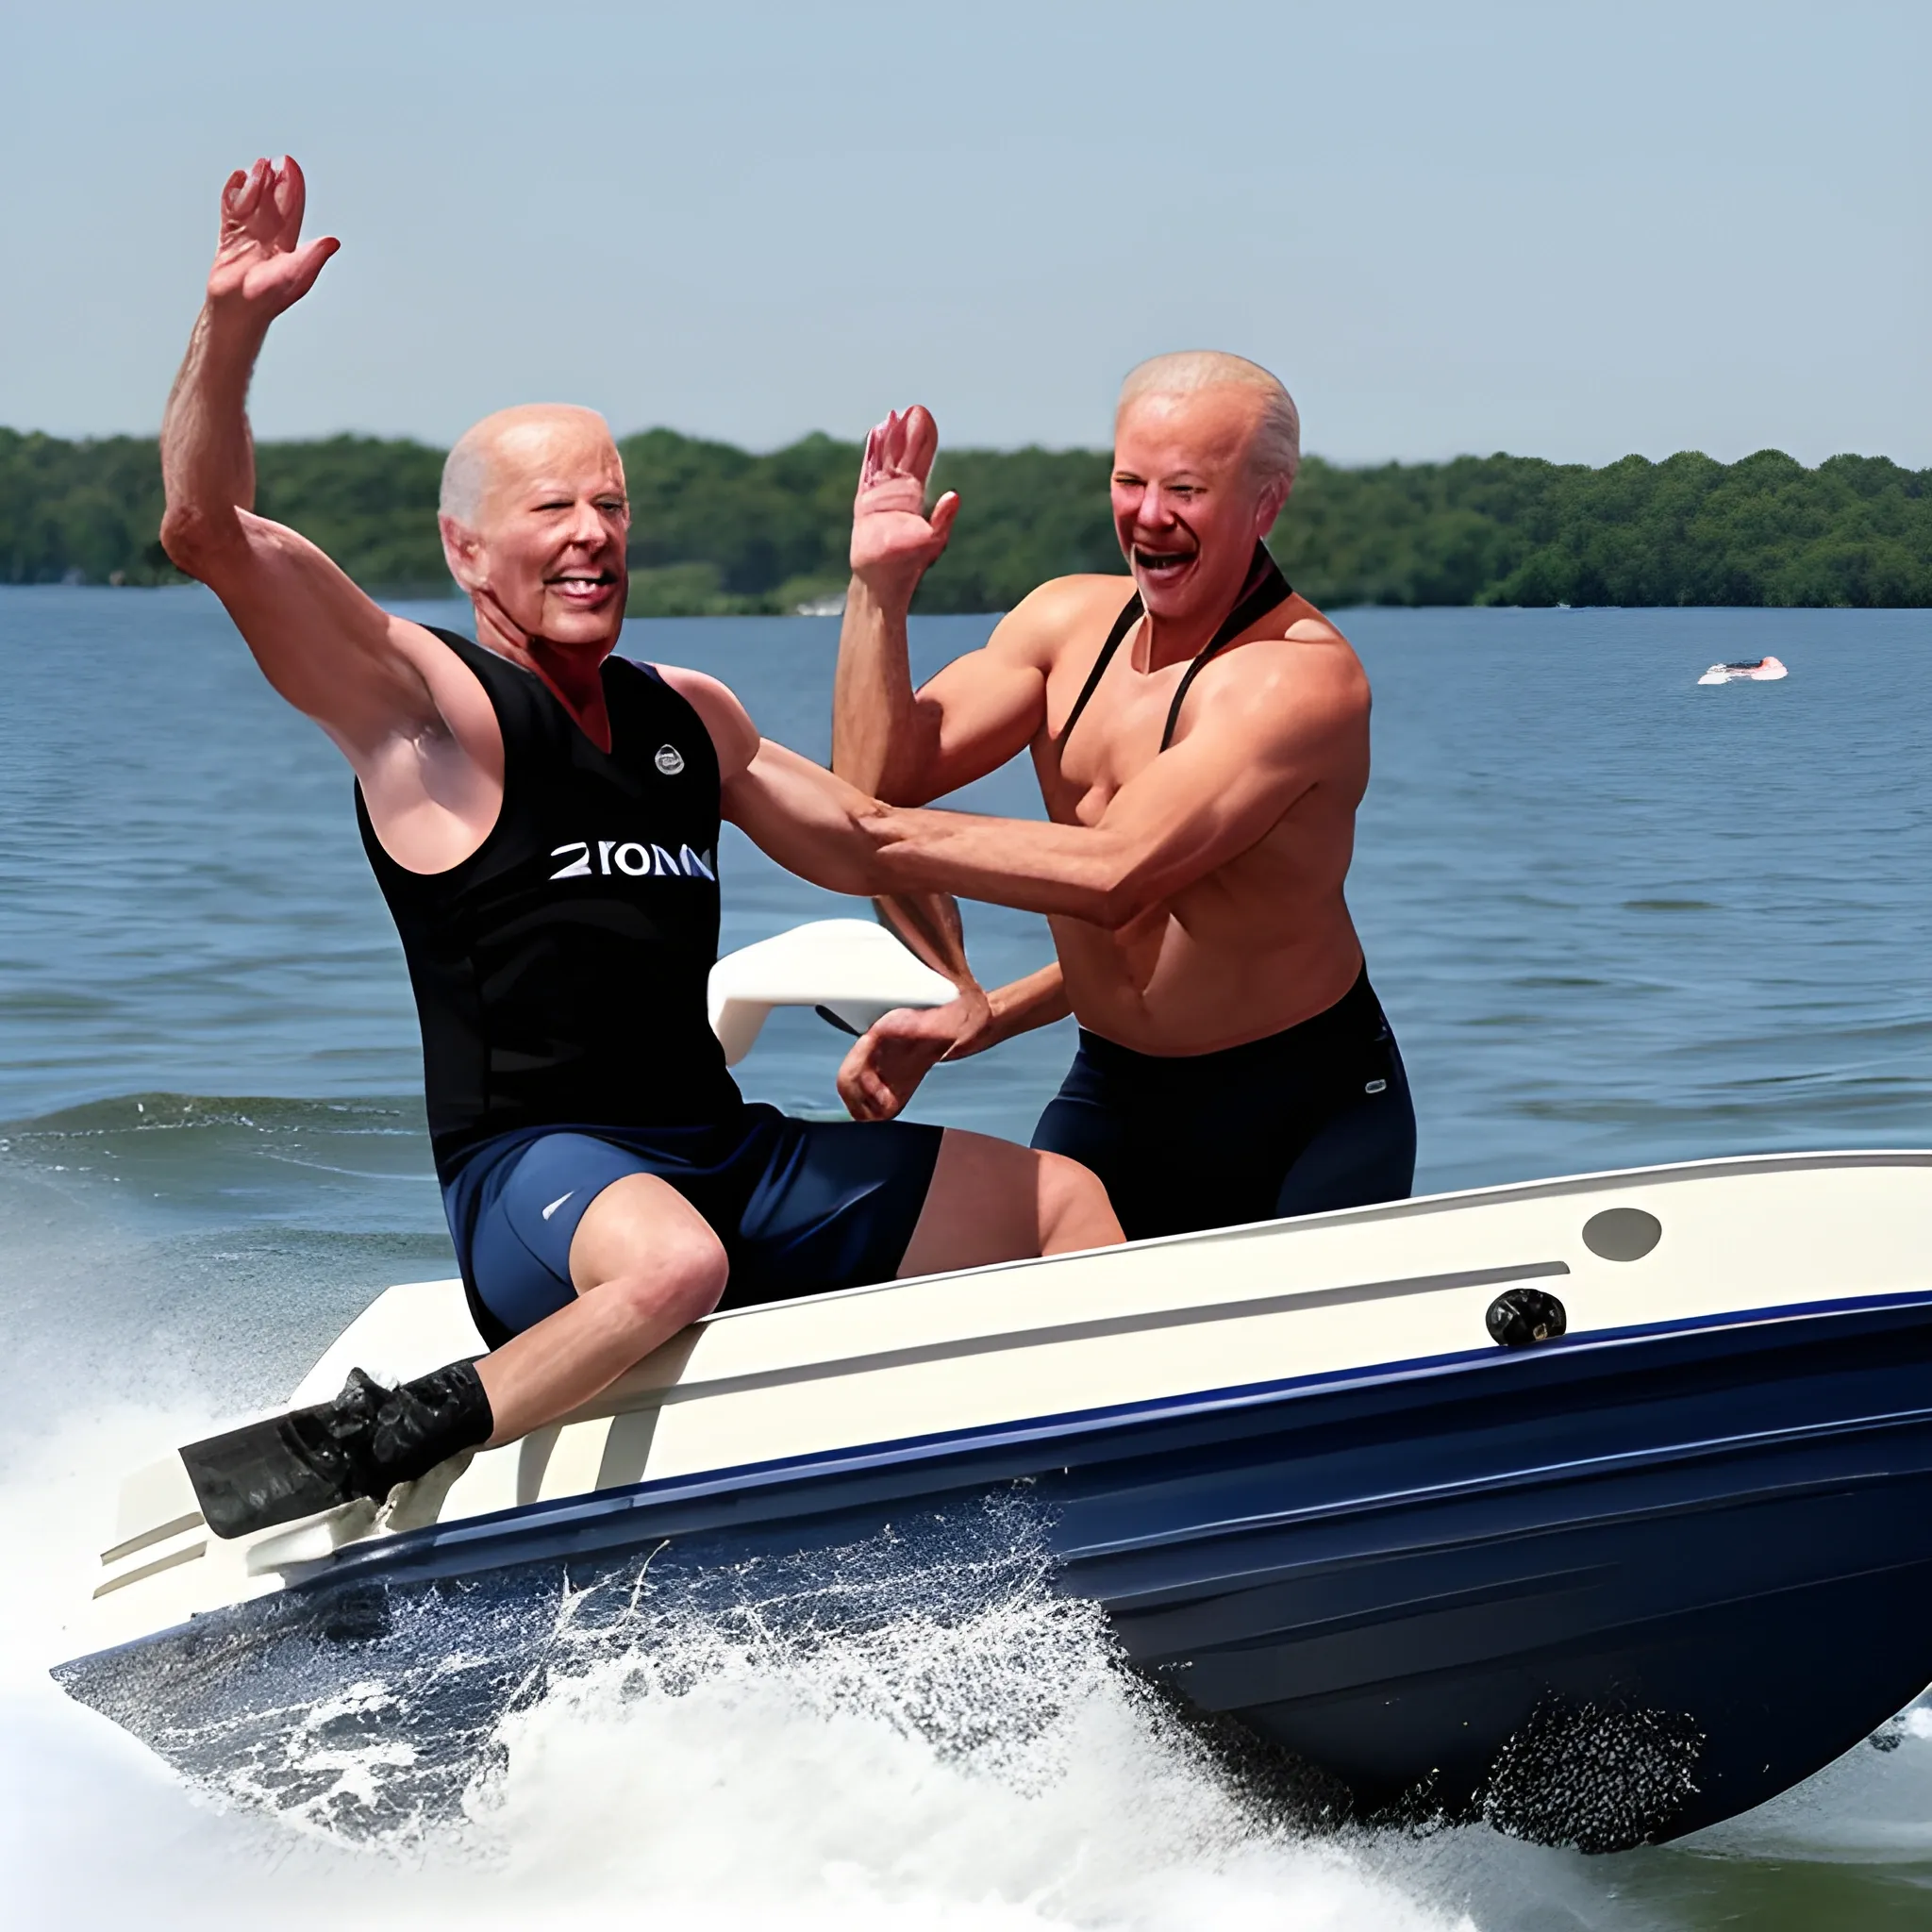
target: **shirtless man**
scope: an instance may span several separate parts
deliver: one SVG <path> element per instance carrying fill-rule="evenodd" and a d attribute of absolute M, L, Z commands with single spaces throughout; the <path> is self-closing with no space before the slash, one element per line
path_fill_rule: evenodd
<path fill-rule="evenodd" d="M 488 1354 L 387 1391 L 357 1372 L 337 1400 L 184 1450 L 209 1526 L 230 1536 L 392 1489 L 469 1447 L 512 1440 L 586 1402 L 673 1333 L 714 1307 L 1119 1241 L 1100 1185 L 1072 1161 L 981 1136 L 906 1124 L 808 1124 L 742 1101 L 707 1022 L 706 989 L 720 927 L 715 850 L 721 815 L 801 875 L 841 892 L 889 892 L 874 801 L 760 736 L 735 695 L 708 675 L 614 658 L 625 605 L 628 510 L 620 457 L 600 417 L 561 406 L 508 409 L 479 424 L 450 453 L 440 518 L 449 567 L 475 608 L 476 642 L 387 614 L 298 534 L 257 515 L 245 392 L 270 322 L 309 290 L 337 242 L 301 240 L 304 178 L 291 159 L 234 175 L 224 192 L 218 257 L 162 431 L 168 555 L 218 593 L 272 685 L 326 732 L 353 767 L 364 846 L 400 932 L 422 1019 L 429 1124 L 453 1239 Z M 961 991 L 938 1027 L 971 1030 L 984 1019 L 949 903 L 904 901 L 900 929 Z"/>
<path fill-rule="evenodd" d="M 870 438 L 855 506 L 852 569 L 836 683 L 833 765 L 839 774 L 892 805 L 924 805 L 1030 750 L 1051 824 L 1027 825 L 922 811 L 891 814 L 892 834 L 912 841 L 897 875 L 1049 913 L 1058 963 L 992 993 L 987 1024 L 960 1041 L 923 1014 L 889 1014 L 846 1062 L 841 1091 L 858 1118 L 891 1118 L 935 1059 L 974 1052 L 1074 1012 L 1082 1029 L 1073 1070 L 1040 1121 L 1032 1145 L 1071 1155 L 1103 1176 L 1129 1239 L 1402 1198 L 1412 1186 L 1416 1124 L 1399 1053 L 1371 985 L 1342 891 L 1369 767 L 1369 683 L 1339 630 L 1285 582 L 1263 546 L 1300 462 L 1294 404 L 1273 375 L 1235 356 L 1197 352 L 1155 358 L 1127 375 L 1118 408 L 1111 507 L 1132 578 L 1075 575 L 1044 584 L 1001 622 L 988 641 L 913 691 L 907 663 L 907 610 L 920 576 L 942 549 L 959 504 L 952 494 L 923 509 L 938 432 L 923 408 L 888 419 Z"/>

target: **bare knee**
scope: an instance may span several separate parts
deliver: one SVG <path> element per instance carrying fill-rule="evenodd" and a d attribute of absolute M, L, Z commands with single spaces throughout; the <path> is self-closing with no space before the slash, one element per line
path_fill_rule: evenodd
<path fill-rule="evenodd" d="M 685 1234 L 681 1229 L 677 1235 L 654 1245 L 652 1252 L 605 1285 L 641 1319 L 659 1326 L 680 1327 L 711 1312 L 724 1293 L 729 1268 L 722 1246 L 708 1232 Z"/>
<path fill-rule="evenodd" d="M 572 1284 L 581 1297 L 592 1295 L 615 1317 L 654 1327 L 662 1335 L 710 1311 L 722 1294 L 727 1274 L 726 1257 L 716 1234 L 688 1203 L 658 1177 L 639 1174 L 620 1178 L 599 1192 L 585 1211 L 573 1238 L 568 1257 Z"/>
<path fill-rule="evenodd" d="M 714 1231 L 658 1180 L 635 1175 L 606 1190 L 586 1213 L 571 1246 L 572 1281 L 581 1297 L 593 1297 L 607 1316 L 636 1335 L 644 1350 L 713 1309 L 722 1295 L 729 1273 L 725 1254 Z"/>
<path fill-rule="evenodd" d="M 1052 1253 L 1119 1243 L 1125 1238 L 1102 1182 L 1087 1167 L 1058 1153 L 1041 1152 L 1038 1186 L 1041 1252 Z"/>

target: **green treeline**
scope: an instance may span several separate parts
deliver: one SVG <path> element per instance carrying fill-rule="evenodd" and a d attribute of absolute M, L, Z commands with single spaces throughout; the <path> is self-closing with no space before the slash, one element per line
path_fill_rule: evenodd
<path fill-rule="evenodd" d="M 1272 542 L 1292 582 L 1319 604 L 1932 606 L 1932 471 L 1909 472 L 1885 458 L 1839 456 L 1811 470 L 1773 450 L 1727 466 L 1690 452 L 1656 464 L 1633 456 L 1601 469 L 1501 455 L 1443 462 L 1346 469 L 1310 458 Z M 840 590 L 858 446 L 816 435 L 765 456 L 658 428 L 621 442 L 633 501 L 633 615 L 778 612 Z M 950 546 L 921 590 L 920 608 L 930 612 L 1007 609 L 1044 578 L 1074 571 L 1121 571 L 1109 517 L 1104 452 L 944 452 L 934 486 L 958 490 L 964 506 Z M 79 442 L 0 430 L 0 583 L 174 581 L 156 537 L 162 502 L 156 444 L 128 437 Z M 447 590 L 434 522 L 441 453 L 417 442 L 341 437 L 258 448 L 258 508 L 309 535 L 363 584 L 391 591 Z"/>

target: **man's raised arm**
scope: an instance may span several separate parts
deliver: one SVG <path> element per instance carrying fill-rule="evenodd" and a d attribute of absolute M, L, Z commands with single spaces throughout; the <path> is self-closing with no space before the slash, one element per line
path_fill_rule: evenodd
<path fill-rule="evenodd" d="M 931 414 L 917 405 L 902 416 L 895 412 L 869 434 L 854 508 L 850 580 L 835 680 L 832 766 L 841 777 L 874 798 L 919 804 L 994 769 L 1028 742 L 1043 716 L 1045 679 L 1038 666 L 1005 651 L 982 650 L 962 658 L 916 693 L 909 674 L 908 623 L 910 601 L 924 572 L 943 550 L 959 503 L 949 491 L 926 513 L 924 501 L 938 441 Z M 948 1013 L 893 1012 L 868 1032 L 841 1070 L 840 1091 L 858 1118 L 889 1117 L 904 1107 L 925 1072 L 941 1058 L 960 1058 L 994 1043 L 991 1008 L 980 1007 L 972 1028 L 947 1033 Z M 965 958 L 957 905 L 943 893 L 875 898 L 878 919 L 930 961 L 935 943 Z M 1056 966 L 1045 1001 L 1032 980 L 993 996 L 1005 1037 L 1064 1012 Z"/>
<path fill-rule="evenodd" d="M 254 366 L 273 319 L 306 294 L 339 243 L 330 237 L 300 242 L 306 188 L 297 163 L 287 158 L 277 165 L 262 160 L 230 177 L 222 197 L 219 242 L 205 302 L 165 412 L 160 446 L 167 504 L 159 535 L 173 562 L 217 592 L 277 692 L 322 724 L 355 762 L 411 725 L 441 722 L 425 679 L 399 633 L 415 629 L 389 617 L 307 539 L 253 513 L 256 472 L 245 402 Z"/>
<path fill-rule="evenodd" d="M 1029 743 L 1045 717 L 1044 663 L 1025 641 L 1026 624 L 1005 619 L 986 647 L 960 658 L 915 693 L 908 659 L 908 613 L 920 579 L 944 549 L 959 503 L 949 491 L 925 514 L 924 497 L 937 448 L 937 428 L 929 412 L 916 406 L 902 416 L 894 412 L 869 435 L 854 508 L 850 580 L 835 678 L 832 768 L 848 782 L 891 804 L 924 804 L 995 769 Z"/>

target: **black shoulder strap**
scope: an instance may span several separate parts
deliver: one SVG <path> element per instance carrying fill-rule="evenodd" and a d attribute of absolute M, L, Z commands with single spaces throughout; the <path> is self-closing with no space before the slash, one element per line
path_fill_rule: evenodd
<path fill-rule="evenodd" d="M 506 771 L 517 756 L 512 744 L 534 743 L 558 727 L 568 724 L 569 716 L 541 677 L 463 634 L 435 626 L 425 626 L 452 651 L 481 683 L 498 720 L 506 746 Z"/>
<path fill-rule="evenodd" d="M 433 625 L 424 625 L 453 652 L 494 695 L 520 690 L 525 685 L 541 685 L 531 674 L 463 634 Z"/>
<path fill-rule="evenodd" d="M 1258 542 L 1241 598 L 1208 644 L 1193 658 L 1174 692 L 1160 742 L 1161 753 L 1170 747 L 1185 698 L 1196 675 L 1212 657 L 1272 608 L 1292 594 L 1291 587 L 1264 545 Z"/>
<path fill-rule="evenodd" d="M 1113 655 L 1142 611 L 1141 601 L 1137 589 L 1129 597 L 1103 645 L 1059 736 L 1058 744 L 1063 748 L 1074 725 L 1095 691 Z"/>

